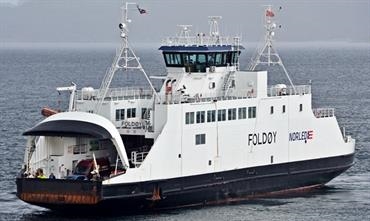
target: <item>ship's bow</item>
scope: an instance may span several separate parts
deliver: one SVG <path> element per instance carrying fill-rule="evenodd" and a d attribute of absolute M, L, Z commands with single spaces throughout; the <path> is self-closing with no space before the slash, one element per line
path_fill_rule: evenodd
<path fill-rule="evenodd" d="M 45 207 L 51 208 L 67 206 L 73 205 L 76 206 L 78 205 L 82 206 L 95 205 L 102 200 L 101 190 L 102 184 L 100 181 L 75 180 L 61 179 L 45 179 L 23 178 L 16 178 L 17 188 L 17 196 L 22 200 L 28 203 Z"/>

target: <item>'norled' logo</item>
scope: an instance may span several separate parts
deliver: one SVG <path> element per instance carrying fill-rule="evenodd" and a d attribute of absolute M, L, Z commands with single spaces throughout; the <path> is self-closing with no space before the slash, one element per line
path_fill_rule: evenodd
<path fill-rule="evenodd" d="M 314 131 L 312 130 L 307 131 L 295 132 L 289 133 L 289 141 L 305 141 L 303 142 L 307 143 L 307 140 L 313 139 Z"/>

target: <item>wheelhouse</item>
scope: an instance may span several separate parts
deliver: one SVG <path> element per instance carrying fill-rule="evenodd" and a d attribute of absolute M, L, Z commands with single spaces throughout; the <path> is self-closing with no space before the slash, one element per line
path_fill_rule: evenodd
<path fill-rule="evenodd" d="M 162 50 L 163 56 L 167 67 L 176 67 L 185 68 L 186 72 L 206 72 L 207 68 L 213 67 L 218 67 L 235 66 L 238 62 L 239 56 L 241 51 L 239 50 L 244 49 L 242 46 L 236 47 L 229 45 L 224 46 L 163 46 L 158 49 Z"/>

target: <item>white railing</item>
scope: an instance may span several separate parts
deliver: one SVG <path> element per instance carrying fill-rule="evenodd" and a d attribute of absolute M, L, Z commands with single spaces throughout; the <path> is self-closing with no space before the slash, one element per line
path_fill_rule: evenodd
<path fill-rule="evenodd" d="M 182 94 L 181 92 L 175 92 L 170 94 L 164 95 L 159 95 L 161 99 L 160 99 L 163 104 L 169 104 L 190 103 L 196 103 L 209 102 L 227 100 L 233 100 L 244 99 L 255 98 L 256 94 L 251 91 L 246 90 L 241 92 L 236 93 L 234 92 L 227 96 L 223 96 L 222 94 L 218 93 L 207 93 L 197 94 L 193 96 L 190 96 L 186 94 Z"/>
<path fill-rule="evenodd" d="M 207 102 L 213 101 L 228 100 L 244 99 L 251 98 L 255 98 L 256 94 L 249 90 L 244 90 L 237 93 L 233 92 L 228 94 L 227 96 L 223 96 L 220 92 L 216 93 L 209 93 L 197 94 L 193 96 L 176 91 L 173 92 L 166 95 L 162 94 L 158 95 L 160 99 L 155 100 L 157 101 L 160 100 L 164 104 L 192 103 Z M 124 88 L 117 88 L 109 89 L 105 98 L 106 101 L 126 100 L 145 99 L 152 99 L 154 95 L 152 90 L 145 90 L 141 88 L 128 87 Z M 80 90 L 76 92 L 77 100 L 97 100 L 98 90 L 90 91 L 87 94 Z"/>
<path fill-rule="evenodd" d="M 331 117 L 335 116 L 335 112 L 334 108 L 318 108 L 316 109 L 312 109 L 313 113 L 316 118 L 322 118 Z"/>
<path fill-rule="evenodd" d="M 142 163 L 148 154 L 150 152 L 142 152 L 132 151 L 131 154 L 131 159 L 132 165 L 133 163 L 135 167 L 139 167 Z"/>
<path fill-rule="evenodd" d="M 138 88 L 113 88 L 108 91 L 106 98 L 110 99 L 111 100 L 133 99 L 141 99 L 148 98 L 150 99 L 153 95 L 153 90 Z"/>
<path fill-rule="evenodd" d="M 235 38 L 227 37 L 210 36 L 206 36 L 198 35 L 200 36 L 178 37 L 169 37 L 163 40 L 162 41 L 162 45 L 167 46 L 188 46 L 197 45 L 195 46 L 204 45 L 235 45 L 235 42 L 232 40 Z"/>
<path fill-rule="evenodd" d="M 153 95 L 153 91 L 148 89 L 144 89 L 135 87 L 126 87 L 124 88 L 112 88 L 107 91 L 106 95 L 104 100 L 119 100 L 138 99 L 150 99 Z M 77 98 L 77 100 L 96 100 L 101 99 L 97 96 L 99 96 L 99 89 L 94 89 L 96 90 L 85 92 L 81 90 L 78 90 L 76 94 Z"/>
<path fill-rule="evenodd" d="M 268 88 L 268 96 L 281 96 L 294 95 L 298 95 L 311 94 L 311 85 L 298 85 L 293 88 L 292 86 L 287 86 L 283 87 L 275 85 Z"/>

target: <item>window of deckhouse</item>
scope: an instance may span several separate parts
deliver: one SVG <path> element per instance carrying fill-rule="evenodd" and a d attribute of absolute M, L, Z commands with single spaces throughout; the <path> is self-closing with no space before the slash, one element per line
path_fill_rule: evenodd
<path fill-rule="evenodd" d="M 185 124 L 194 124 L 194 112 L 186 112 L 185 117 Z"/>
<path fill-rule="evenodd" d="M 198 145 L 205 144 L 206 142 L 206 134 L 196 134 L 195 137 L 195 144 Z"/>
<path fill-rule="evenodd" d="M 248 107 L 248 118 L 256 118 L 256 107 Z"/>
<path fill-rule="evenodd" d="M 127 118 L 135 118 L 136 116 L 136 108 L 128 108 L 127 111 Z"/>
<path fill-rule="evenodd" d="M 197 111 L 196 114 L 196 123 L 204 123 L 205 121 L 205 111 Z"/>
<path fill-rule="evenodd" d="M 246 107 L 241 107 L 243 108 L 238 108 L 238 119 L 246 119 L 247 117 Z"/>
<path fill-rule="evenodd" d="M 226 109 L 220 109 L 222 110 L 218 110 L 218 119 L 217 117 L 218 121 L 225 121 L 226 119 Z"/>
<path fill-rule="evenodd" d="M 125 109 L 116 109 L 116 121 L 124 120 L 125 118 Z"/>
<path fill-rule="evenodd" d="M 231 108 L 233 109 L 228 109 L 228 120 L 236 120 L 236 108 Z"/>
<path fill-rule="evenodd" d="M 207 113 L 207 122 L 215 122 L 216 118 L 216 111 L 214 110 L 208 110 Z"/>
<path fill-rule="evenodd" d="M 151 108 L 142 108 L 141 111 L 141 118 L 144 119 L 149 119 L 150 115 L 150 112 Z"/>

